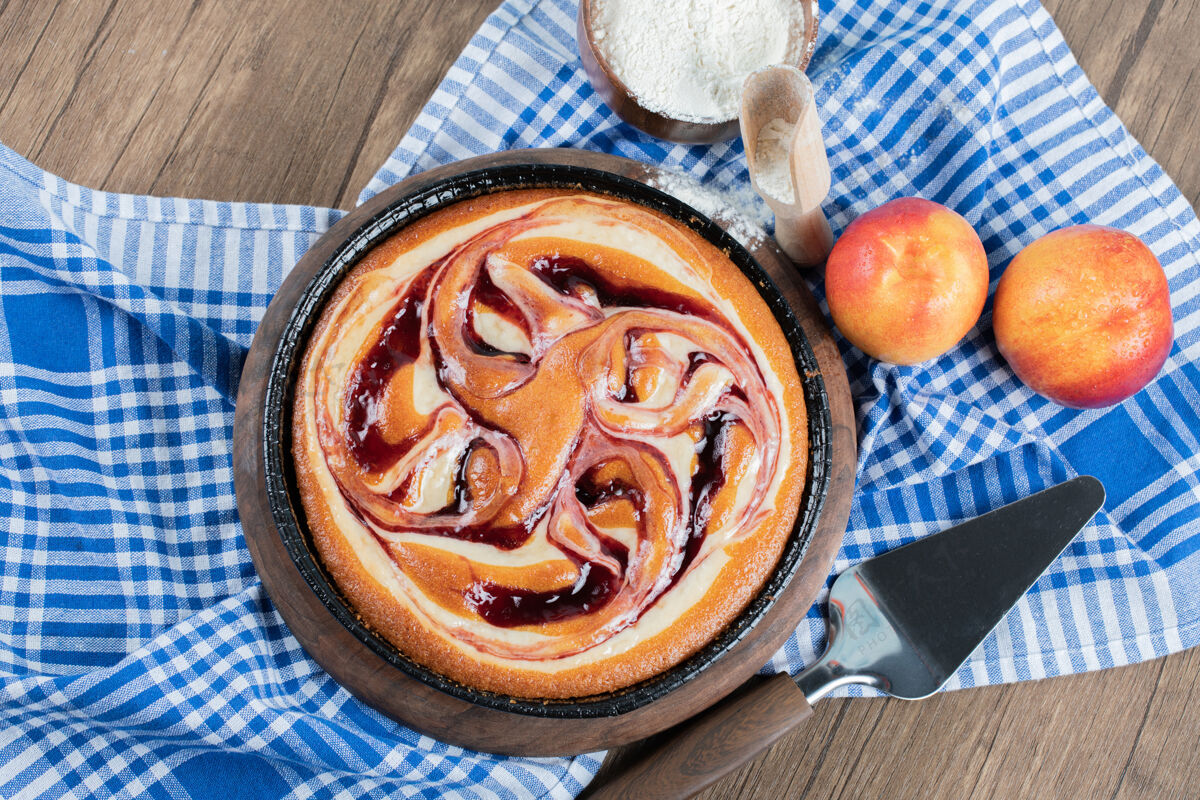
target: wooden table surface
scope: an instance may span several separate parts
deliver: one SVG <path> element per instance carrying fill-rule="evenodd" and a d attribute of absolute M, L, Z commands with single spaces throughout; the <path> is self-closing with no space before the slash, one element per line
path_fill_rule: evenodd
<path fill-rule="evenodd" d="M 385 158 L 496 0 L 357 2 L 206 0 L 188 4 L 158 0 L 0 0 L 0 140 L 46 169 L 82 184 L 114 191 L 351 207 L 358 191 Z M 1200 655 L 1200 648 L 1139 665 L 1039 682 L 952 692 L 917 703 L 878 699 L 821 701 L 811 722 L 705 794 L 706 798 L 1180 798 L 1200 796 Z M 1099 92 L 1195 206 L 1200 193 L 1200 142 L 1194 122 L 1200 115 L 1200 3 L 1195 0 L 1051 0 L 1046 4 Z"/>

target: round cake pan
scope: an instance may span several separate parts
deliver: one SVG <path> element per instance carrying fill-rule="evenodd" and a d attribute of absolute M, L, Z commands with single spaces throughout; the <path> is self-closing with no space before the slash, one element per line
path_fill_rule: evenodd
<path fill-rule="evenodd" d="M 775 606 L 799 568 L 820 521 L 829 488 L 833 455 L 831 411 L 823 370 L 789 301 L 754 257 L 718 225 L 679 200 L 620 174 L 577 164 L 493 162 L 472 169 L 469 161 L 444 179 L 418 181 L 406 191 L 403 183 L 338 224 L 305 256 L 268 311 L 247 364 L 239 397 L 236 467 L 239 501 L 251 550 L 273 600 L 307 651 L 353 692 L 384 712 L 429 733 L 476 747 L 504 752 L 564 752 L 554 747 L 489 747 L 470 737 L 445 736 L 445 727 L 411 713 L 412 703 L 400 708 L 382 698 L 390 677 L 399 692 L 419 686 L 421 696 L 450 698 L 467 706 L 529 719 L 590 720 L 636 714 L 671 697 L 690 682 L 723 662 L 721 658 L 744 642 Z M 765 585 L 744 611 L 708 645 L 678 665 L 650 679 L 613 693 L 563 700 L 531 700 L 480 690 L 456 682 L 419 664 L 363 623 L 326 571 L 313 544 L 298 493 L 292 456 L 291 418 L 296 380 L 307 340 L 322 311 L 342 280 L 371 248 L 414 221 L 456 202 L 500 191 L 536 188 L 584 189 L 632 201 L 673 217 L 725 252 L 758 289 L 789 342 L 803 386 L 808 418 L 809 467 L 800 510 L 783 553 Z M 368 685 L 327 649 L 334 640 L 350 641 L 344 634 L 362 647 L 358 660 Z M 266 573 L 279 574 L 280 566 L 268 551 L 279 552 L 279 543 L 302 581 L 289 581 L 288 598 L 282 597 L 278 579 L 266 580 Z M 312 603 L 298 611 L 295 594 L 302 584 L 328 616 L 322 620 Z M 774 624 L 774 649 L 781 645 L 790 623 Z M 696 712 L 718 697 L 694 701 Z M 257 407 L 243 414 L 243 400 Z M 302 288 L 293 284 L 307 277 Z"/>

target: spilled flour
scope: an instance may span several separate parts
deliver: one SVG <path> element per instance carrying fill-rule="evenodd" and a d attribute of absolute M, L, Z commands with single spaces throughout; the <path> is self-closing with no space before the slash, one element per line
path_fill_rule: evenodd
<path fill-rule="evenodd" d="M 683 173 L 663 171 L 646 180 L 650 186 L 673 196 L 724 227 L 729 234 L 747 249 L 753 249 L 762 245 L 768 238 L 764 229 L 771 216 L 757 195 L 750 189 L 723 191 L 703 185 L 693 178 Z"/>

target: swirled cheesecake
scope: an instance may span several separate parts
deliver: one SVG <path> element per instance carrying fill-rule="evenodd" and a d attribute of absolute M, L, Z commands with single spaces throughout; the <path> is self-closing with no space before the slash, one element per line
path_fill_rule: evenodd
<path fill-rule="evenodd" d="M 363 621 L 412 659 L 464 685 L 529 698 L 576 698 L 626 687 L 668 669 L 706 645 L 745 608 L 771 574 L 794 524 L 806 476 L 807 430 L 802 390 L 789 344 L 759 293 L 728 256 L 678 221 L 639 205 L 604 195 L 554 190 L 512 190 L 457 203 L 422 218 L 368 251 L 328 301 L 305 349 L 292 418 L 294 461 L 308 526 L 323 564 Z"/>

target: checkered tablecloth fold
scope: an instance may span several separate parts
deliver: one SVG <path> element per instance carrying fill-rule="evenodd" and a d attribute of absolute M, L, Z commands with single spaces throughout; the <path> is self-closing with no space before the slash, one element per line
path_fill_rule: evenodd
<path fill-rule="evenodd" d="M 296 260 L 341 212 L 314 208 L 143 197 L 97 192 L 65 182 L 0 146 L 0 515 L 3 522 L 0 605 L 0 793 L 4 797 L 569 797 L 581 790 L 600 764 L 596 753 L 571 759 L 504 759 L 449 747 L 389 721 L 347 695 L 304 654 L 263 593 L 243 541 L 235 508 L 230 451 L 233 406 L 244 354 L 270 297 Z M 1144 239 L 1170 276 L 1177 339 L 1162 374 L 1145 390 L 1109 410 L 1079 412 L 1056 407 L 1021 384 L 997 356 L 987 307 L 979 324 L 949 355 L 915 368 L 883 365 L 840 343 L 857 405 L 860 440 L 858 488 L 837 569 L 1080 473 L 1098 475 L 1109 493 L 1105 508 L 951 682 L 956 688 L 1070 673 L 1140 661 L 1200 642 L 1200 226 L 1189 204 L 1096 95 L 1045 11 L 1033 1 L 880 3 L 824 3 L 818 49 L 810 67 L 834 173 L 826 210 L 836 232 L 872 206 L 901 195 L 921 195 L 956 208 L 981 232 L 995 281 L 1020 247 L 1053 228 L 1084 221 L 1120 226 Z M 620 122 L 589 88 L 575 52 L 572 0 L 507 0 L 483 24 L 361 199 L 428 167 L 500 149 L 577 146 L 665 165 L 715 191 L 752 220 L 769 217 L 750 190 L 741 143 L 686 147 L 651 138 Z M 795 671 L 812 659 L 823 644 L 822 601 L 765 669 Z M 823 297 L 820 270 L 805 274 L 818 299 Z"/>
<path fill-rule="evenodd" d="M 4 547 L 0 583 L 0 796 L 11 799 L 65 796 L 274 798 L 278 797 L 567 798 L 580 791 L 600 763 L 594 755 L 568 759 L 508 759 L 451 748 L 383 718 L 347 694 L 304 653 L 264 594 L 243 540 L 235 504 L 231 458 L 234 403 L 244 356 L 261 316 L 287 270 L 342 213 L 328 209 L 136 197 L 91 191 L 39 170 L 8 149 L 0 149 L 0 497 Z"/>

